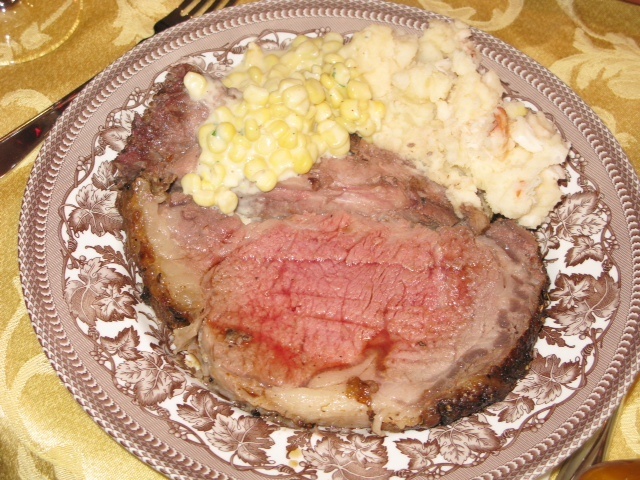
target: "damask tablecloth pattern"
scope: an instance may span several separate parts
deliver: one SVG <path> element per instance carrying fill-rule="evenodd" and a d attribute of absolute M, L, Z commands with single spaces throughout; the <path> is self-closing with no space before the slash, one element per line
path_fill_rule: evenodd
<path fill-rule="evenodd" d="M 0 243 L 3 247 L 0 259 L 0 479 L 47 479 L 149 479 L 162 477 L 114 441 L 92 421 L 59 380 L 41 348 L 30 323 L 21 292 L 17 255 L 18 224 L 22 196 L 37 150 L 22 165 L 0 180 Z M 415 0 L 403 0 L 402 3 L 448 15 L 488 32 L 513 45 L 549 69 L 572 87 L 597 113 L 617 138 L 636 168 L 640 172 L 640 6 L 616 0 Z M 0 68 L 0 136 L 14 128 L 75 87 L 98 73 L 142 39 L 152 35 L 154 22 L 179 4 L 180 0 L 84 0 L 80 25 L 68 41 L 52 54 L 30 62 Z M 629 394 L 616 421 L 615 435 L 607 453 L 609 459 L 640 458 L 640 387 L 636 386 Z M 10 53 L 0 44 L 0 60 Z"/>

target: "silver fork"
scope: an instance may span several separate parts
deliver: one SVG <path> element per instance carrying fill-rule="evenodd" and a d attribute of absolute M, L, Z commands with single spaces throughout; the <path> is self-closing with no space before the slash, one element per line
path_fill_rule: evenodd
<path fill-rule="evenodd" d="M 0 139 L 0 177 L 4 176 L 17 165 L 35 148 L 51 129 L 63 112 L 89 82 L 86 82 L 78 87 L 35 117 Z M 238 0 L 184 0 L 182 4 L 156 23 L 154 27 L 154 32 L 159 33 L 188 19 L 198 17 L 206 13 L 235 5 Z"/>
<path fill-rule="evenodd" d="M 181 5 L 172 11 L 166 16 L 155 24 L 154 28 L 155 34 L 163 31 L 189 18 L 194 18 L 202 15 L 207 12 L 231 6 L 237 3 L 237 0 L 184 0 Z"/>

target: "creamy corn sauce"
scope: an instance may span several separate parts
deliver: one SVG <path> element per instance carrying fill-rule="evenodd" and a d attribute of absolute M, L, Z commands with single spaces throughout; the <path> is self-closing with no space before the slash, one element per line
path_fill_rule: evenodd
<path fill-rule="evenodd" d="M 555 126 L 541 113 L 533 111 L 521 102 L 504 100 L 504 89 L 496 73 L 482 69 L 470 38 L 471 31 L 461 23 L 433 21 L 421 36 L 399 33 L 385 26 L 373 25 L 355 34 L 346 46 L 341 35 L 331 32 L 321 38 L 296 37 L 285 51 L 265 52 L 257 44 L 250 45 L 241 64 L 222 81 L 226 87 L 239 90 L 241 97 L 213 110 L 209 120 L 200 128 L 198 139 L 202 150 L 197 171 L 182 177 L 182 188 L 201 206 L 216 206 L 227 215 L 236 211 L 239 195 L 270 191 L 282 180 L 305 173 L 323 156 L 343 157 L 349 153 L 351 133 L 409 159 L 428 177 L 447 188 L 447 195 L 459 215 L 462 206 L 468 205 L 512 218 L 527 228 L 537 228 L 561 197 L 558 180 L 564 177 L 561 165 L 569 150 Z M 194 100 L 204 99 L 215 87 L 212 81 L 196 73 L 188 73 L 184 84 Z"/>

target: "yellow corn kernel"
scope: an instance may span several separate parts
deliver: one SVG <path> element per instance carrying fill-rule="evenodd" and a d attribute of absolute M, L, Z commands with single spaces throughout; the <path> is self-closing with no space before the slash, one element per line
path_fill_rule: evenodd
<path fill-rule="evenodd" d="M 276 186 L 277 182 L 277 177 L 274 171 L 270 169 L 266 169 L 258 172 L 255 177 L 255 181 L 256 185 L 261 191 L 266 192 L 270 191 Z"/>
<path fill-rule="evenodd" d="M 248 85 L 244 91 L 243 96 L 244 100 L 249 104 L 263 106 L 267 104 L 269 97 L 269 91 L 265 88 L 254 85 Z"/>
<path fill-rule="evenodd" d="M 209 151 L 205 142 L 204 149 L 203 147 L 198 159 L 199 165 L 206 166 L 210 166 L 215 163 L 217 154 Z"/>
<path fill-rule="evenodd" d="M 214 191 L 215 189 L 215 184 L 208 180 L 202 179 L 201 182 L 201 189 L 199 190 Z"/>
<path fill-rule="evenodd" d="M 213 121 L 218 124 L 224 122 L 234 122 L 234 115 L 230 108 L 226 106 L 222 106 L 215 109 L 213 113 Z"/>
<path fill-rule="evenodd" d="M 304 35 L 298 35 L 292 40 L 291 45 L 291 46 L 295 48 L 304 43 L 307 43 L 310 39 Z"/>
<path fill-rule="evenodd" d="M 280 65 L 285 66 L 288 71 L 286 77 L 290 71 L 294 70 L 299 62 L 299 58 L 294 51 L 290 50 L 281 56 L 280 61 Z"/>
<path fill-rule="evenodd" d="M 360 111 L 362 116 L 369 116 L 368 112 L 371 102 L 367 100 L 357 100 L 358 104 L 358 107 Z"/>
<path fill-rule="evenodd" d="M 329 149 L 334 148 L 349 142 L 349 135 L 346 129 L 338 124 L 337 122 L 330 120 L 326 120 L 318 125 L 318 131 L 327 143 Z"/>
<path fill-rule="evenodd" d="M 267 75 L 267 79 L 277 79 L 281 80 L 287 78 L 290 72 L 289 67 L 280 63 L 278 63 L 272 67 Z"/>
<path fill-rule="evenodd" d="M 207 165 L 203 164 L 199 164 L 196 169 L 196 174 L 200 177 L 202 181 L 210 181 L 211 179 L 211 169 L 216 162 L 214 160 L 213 162 Z"/>
<path fill-rule="evenodd" d="M 306 148 L 297 148 L 292 151 L 293 161 L 293 167 L 296 174 L 307 174 L 314 164 L 314 160 Z"/>
<path fill-rule="evenodd" d="M 298 70 L 291 73 L 290 74 L 290 79 L 291 79 L 295 80 L 297 84 L 302 85 L 303 85 L 306 79 L 306 77 Z"/>
<path fill-rule="evenodd" d="M 211 170 L 211 179 L 210 181 L 212 185 L 218 185 L 224 182 L 226 175 L 226 168 L 220 163 L 216 163 Z"/>
<path fill-rule="evenodd" d="M 308 98 L 310 102 L 314 105 L 318 105 L 325 100 L 325 92 L 321 83 L 317 80 L 312 78 L 307 80 L 304 85 L 306 89 Z"/>
<path fill-rule="evenodd" d="M 295 129 L 290 129 L 289 131 L 278 139 L 278 143 L 280 147 L 287 149 L 292 149 L 297 145 L 298 139 L 298 131 Z"/>
<path fill-rule="evenodd" d="M 366 138 L 372 136 L 377 130 L 376 125 L 372 119 L 368 118 L 365 122 L 357 127 L 356 131 L 360 137 Z"/>
<path fill-rule="evenodd" d="M 275 138 L 270 135 L 262 134 L 256 143 L 255 146 L 257 153 L 266 157 L 270 156 L 277 148 L 277 142 Z"/>
<path fill-rule="evenodd" d="M 280 119 L 275 119 L 266 126 L 267 130 L 274 138 L 278 139 L 288 132 L 290 128 L 286 122 Z"/>
<path fill-rule="evenodd" d="M 271 109 L 266 107 L 263 107 L 258 109 L 251 112 L 250 116 L 256 121 L 259 126 L 265 125 L 267 123 L 272 119 L 273 115 Z"/>
<path fill-rule="evenodd" d="M 268 168 L 266 161 L 261 157 L 256 157 L 245 164 L 243 171 L 246 178 L 252 181 L 254 181 L 256 174 L 260 171 L 264 170 Z"/>
<path fill-rule="evenodd" d="M 340 104 L 339 109 L 340 114 L 346 121 L 350 122 L 354 122 L 358 121 L 361 117 L 358 101 L 349 98 L 345 100 Z"/>
<path fill-rule="evenodd" d="M 292 129 L 298 130 L 298 131 L 303 129 L 305 125 L 305 121 L 304 121 L 303 117 L 300 116 L 295 114 L 296 113 L 291 112 L 284 120 Z"/>
<path fill-rule="evenodd" d="M 318 56 L 319 50 L 315 43 L 310 41 L 305 41 L 298 45 L 294 45 L 295 51 L 298 56 L 302 59 L 307 58 L 313 58 Z"/>
<path fill-rule="evenodd" d="M 258 123 L 255 118 L 246 118 L 244 126 L 244 135 L 248 140 L 253 141 L 257 141 L 260 136 L 260 132 Z"/>
<path fill-rule="evenodd" d="M 208 83 L 206 78 L 202 75 L 195 72 L 188 72 L 185 76 L 183 80 L 185 87 L 191 98 L 197 101 L 202 99 L 206 96 L 208 89 Z"/>
<path fill-rule="evenodd" d="M 334 86 L 333 88 L 329 89 L 327 97 L 327 102 L 330 107 L 337 109 L 340 105 L 344 99 L 344 96 L 340 92 L 338 88 Z"/>
<path fill-rule="evenodd" d="M 271 156 L 268 161 L 269 166 L 278 174 L 287 169 L 293 167 L 293 159 L 290 151 L 285 149 L 277 149 Z"/>
<path fill-rule="evenodd" d="M 248 78 L 257 85 L 261 85 L 264 81 L 264 75 L 261 69 L 255 66 L 251 66 L 247 71 Z"/>
<path fill-rule="evenodd" d="M 335 122 L 342 127 L 349 133 L 355 133 L 355 132 L 357 128 L 356 124 L 347 120 L 341 116 L 339 116 L 335 118 Z"/>
<path fill-rule="evenodd" d="M 221 212 L 228 215 L 234 212 L 238 205 L 238 197 L 232 190 L 222 188 L 217 191 L 215 196 L 215 200 Z"/>
<path fill-rule="evenodd" d="M 306 144 L 306 148 L 314 163 L 319 157 L 319 149 L 318 147 L 313 140 L 311 136 L 309 136 L 309 138 Z"/>
<path fill-rule="evenodd" d="M 226 121 L 233 124 L 238 129 L 238 124 L 242 125 L 242 118 L 245 117 L 248 111 L 248 106 L 247 102 L 235 102 L 229 106 L 230 111 L 232 115 L 232 119 L 227 119 L 220 121 Z"/>
<path fill-rule="evenodd" d="M 335 147 L 330 147 L 329 149 L 329 153 L 335 157 L 339 157 L 337 158 L 343 157 L 349 153 L 350 147 L 350 143 L 348 140 L 346 143 L 339 145 Z"/>
<path fill-rule="evenodd" d="M 264 54 L 261 48 L 256 43 L 251 43 L 248 47 L 244 59 L 244 65 L 248 68 L 255 66 L 259 68 L 263 68 L 264 64 Z"/>
<path fill-rule="evenodd" d="M 285 89 L 282 94 L 283 102 L 287 107 L 300 115 L 304 115 L 308 112 L 309 106 L 309 101 L 307 91 L 305 87 L 301 85 L 295 85 Z"/>
<path fill-rule="evenodd" d="M 182 177 L 181 182 L 180 182 L 184 193 L 188 195 L 193 195 L 194 192 L 200 190 L 201 186 L 201 180 L 200 176 L 194 173 L 188 173 Z"/>
<path fill-rule="evenodd" d="M 333 65 L 335 64 L 344 62 L 345 60 L 342 56 L 336 53 L 327 53 L 323 58 L 323 63 Z"/>
<path fill-rule="evenodd" d="M 266 78 L 266 79 L 263 84 L 262 87 L 266 89 L 271 93 L 277 91 L 279 85 L 281 81 L 281 79 L 277 78 Z M 271 70 L 267 70 L 266 75 L 268 76 Z"/>
<path fill-rule="evenodd" d="M 320 82 L 324 88 L 328 90 L 335 87 L 337 84 L 336 80 L 333 77 L 326 73 L 323 73 L 320 78 Z"/>
<path fill-rule="evenodd" d="M 271 106 L 271 112 L 273 117 L 282 119 L 287 117 L 291 112 L 284 104 L 280 103 L 281 104 L 276 104 Z"/>
<path fill-rule="evenodd" d="M 316 146 L 317 150 L 317 154 L 315 157 L 316 159 L 324 155 L 328 151 L 328 147 L 327 143 L 323 137 L 320 133 L 316 133 L 311 136 L 312 141 L 310 144 Z"/>
<path fill-rule="evenodd" d="M 277 90 L 269 90 L 270 92 L 268 99 L 268 105 L 273 106 L 277 104 L 282 104 L 283 100 L 282 97 L 282 93 L 281 91 L 276 89 Z"/>
<path fill-rule="evenodd" d="M 307 143 L 311 141 L 311 134 L 306 134 L 302 132 L 298 132 L 298 138 L 296 143 L 296 147 L 303 147 L 307 145 Z"/>
<path fill-rule="evenodd" d="M 314 128 L 314 120 L 316 116 L 317 106 L 315 105 L 310 105 L 309 109 L 305 115 L 301 118 L 304 120 L 305 131 L 309 130 L 313 128 Z"/>
<path fill-rule="evenodd" d="M 322 45 L 321 51 L 326 54 L 333 53 L 337 53 L 343 46 L 343 39 L 337 40 L 331 40 L 327 41 L 325 35 L 325 40 Z"/>
<path fill-rule="evenodd" d="M 344 98 L 348 98 L 347 89 L 347 87 L 339 84 L 336 84 L 336 85 L 334 88 L 339 92 L 343 99 Z"/>
<path fill-rule="evenodd" d="M 244 72 L 239 71 L 235 72 L 232 72 L 224 78 L 222 80 L 223 85 L 229 88 L 236 88 L 241 90 L 246 87 L 249 83 L 249 76 Z"/>
<path fill-rule="evenodd" d="M 245 160 L 249 150 L 251 148 L 251 144 L 246 137 L 240 135 L 236 135 L 231 143 L 229 147 L 228 155 L 230 160 L 235 163 L 240 163 Z"/>
<path fill-rule="evenodd" d="M 210 207 L 216 205 L 216 194 L 214 190 L 209 190 L 202 189 L 194 192 L 192 195 L 194 202 L 198 205 L 204 207 Z"/>
<path fill-rule="evenodd" d="M 268 54 L 264 59 L 264 65 L 266 70 L 268 70 L 272 68 L 279 63 L 279 58 L 277 55 L 273 54 Z"/>
<path fill-rule="evenodd" d="M 219 136 L 215 130 L 212 134 L 207 137 L 207 146 L 210 151 L 216 153 L 222 153 L 228 148 L 229 142 L 220 136 Z"/>
<path fill-rule="evenodd" d="M 376 122 L 377 128 L 380 128 L 380 124 L 386 113 L 386 107 L 382 102 L 378 101 L 371 101 L 369 104 L 368 112 L 371 118 Z"/>
<path fill-rule="evenodd" d="M 237 132 L 236 128 L 232 123 L 228 122 L 222 122 L 216 127 L 215 134 L 227 142 L 229 142 L 233 139 Z"/>
<path fill-rule="evenodd" d="M 331 108 L 328 103 L 322 102 L 316 106 L 316 111 L 314 119 L 316 123 L 319 123 L 330 118 L 332 116 L 332 112 Z"/>
<path fill-rule="evenodd" d="M 345 86 L 349 83 L 350 77 L 350 71 L 343 62 L 339 62 L 334 64 L 332 69 L 332 73 L 331 73 L 333 77 L 339 85 Z"/>
<path fill-rule="evenodd" d="M 216 126 L 213 124 L 209 123 L 201 126 L 198 131 L 198 140 L 200 147 L 204 150 L 208 148 L 208 142 L 207 144 L 208 139 L 215 130 Z"/>
<path fill-rule="evenodd" d="M 370 100 L 372 97 L 372 93 L 368 83 L 357 80 L 351 80 L 347 86 L 347 94 L 349 98 L 357 100 Z"/>
<path fill-rule="evenodd" d="M 279 88 L 282 92 L 282 100 L 285 105 L 290 108 L 291 108 L 309 98 L 306 89 L 301 83 L 284 82 L 284 80 Z"/>
<path fill-rule="evenodd" d="M 294 86 L 303 84 L 303 81 L 300 80 L 292 77 L 290 73 L 289 76 L 280 81 L 279 85 L 278 86 L 278 91 L 282 93 L 283 92 L 287 89 Z"/>
<path fill-rule="evenodd" d="M 335 32 L 327 32 L 323 38 L 323 43 L 325 44 L 329 44 L 332 42 L 338 42 L 342 45 L 344 41 L 344 40 L 343 36 L 339 33 Z"/>

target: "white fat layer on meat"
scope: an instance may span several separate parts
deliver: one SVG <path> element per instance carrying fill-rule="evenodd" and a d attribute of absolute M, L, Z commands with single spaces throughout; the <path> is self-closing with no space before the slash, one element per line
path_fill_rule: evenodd
<path fill-rule="evenodd" d="M 316 388 L 290 388 L 276 387 L 265 390 L 264 398 L 266 405 L 272 404 L 276 410 L 288 418 L 303 418 L 310 423 L 338 425 L 351 425 L 355 427 L 367 427 L 370 423 L 367 412 L 367 406 L 347 396 L 345 383 L 331 386 L 327 386 L 320 389 Z"/>
<path fill-rule="evenodd" d="M 184 256 L 184 252 L 171 241 L 171 226 L 158 213 L 159 205 L 163 199 L 154 197 L 149 190 L 148 183 L 140 184 L 136 187 L 144 190 L 143 196 L 147 200 L 141 205 L 142 213 L 141 217 L 145 223 L 145 231 L 154 233 L 147 237 L 154 253 L 159 270 L 165 272 L 171 272 L 171 281 L 165 282 L 166 288 L 170 291 L 170 295 L 175 304 L 186 310 L 196 309 L 196 302 L 201 298 L 200 287 L 189 265 L 179 261 Z"/>
<path fill-rule="evenodd" d="M 308 387 L 313 388 L 323 388 L 346 383 L 350 378 L 357 377 L 363 378 L 366 372 L 376 368 L 373 364 L 376 355 L 369 355 L 364 361 L 350 368 L 330 370 L 319 374 L 308 382 Z"/>

